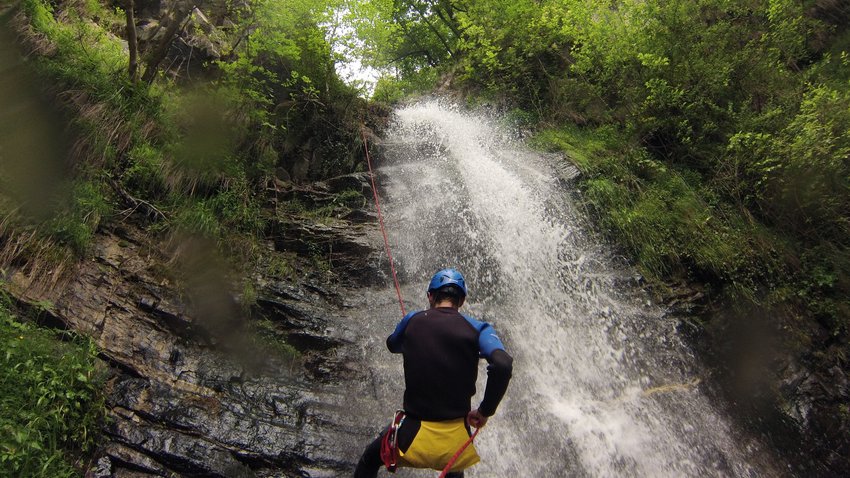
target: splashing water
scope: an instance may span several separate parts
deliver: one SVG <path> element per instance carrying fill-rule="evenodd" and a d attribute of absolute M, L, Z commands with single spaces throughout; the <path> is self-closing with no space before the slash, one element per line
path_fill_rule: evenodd
<path fill-rule="evenodd" d="M 698 389 L 699 370 L 689 352 L 676 335 L 676 325 L 634 285 L 633 272 L 618 262 L 586 227 L 584 215 L 570 197 L 569 169 L 564 160 L 531 152 L 513 141 L 494 123 L 433 100 L 400 109 L 385 139 L 385 158 L 379 174 L 385 189 L 384 208 L 408 303 L 423 297 L 428 277 L 439 268 L 453 266 L 464 272 L 471 291 L 465 311 L 494 325 L 515 359 L 514 378 L 498 412 L 476 440 L 483 462 L 466 472 L 470 477 L 615 476 L 776 476 L 776 470 L 757 441 L 739 434 Z M 400 363 L 387 366 L 385 351 L 376 354 L 375 373 L 378 377 L 378 400 L 385 411 L 396 407 L 400 398 Z M 367 325 L 368 331 L 385 339 L 398 317 Z M 486 374 L 482 372 L 473 406 L 479 401 Z M 405 471 L 399 474 L 411 477 L 421 472 Z"/>

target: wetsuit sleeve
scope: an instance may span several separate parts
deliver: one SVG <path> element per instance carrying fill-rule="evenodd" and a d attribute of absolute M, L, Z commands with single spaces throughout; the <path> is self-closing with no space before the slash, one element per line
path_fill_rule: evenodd
<path fill-rule="evenodd" d="M 488 376 L 484 396 L 478 408 L 481 413 L 486 416 L 492 416 L 505 393 L 512 375 L 512 357 L 502 349 L 497 349 L 493 351 L 488 359 L 489 364 L 487 370 Z"/>
<path fill-rule="evenodd" d="M 411 317 L 419 311 L 411 311 L 403 317 L 403 318 L 397 325 L 393 333 L 387 338 L 386 343 L 388 349 L 393 353 L 401 353 L 402 351 L 404 332 Z"/>
<path fill-rule="evenodd" d="M 481 356 L 485 358 L 489 361 L 492 354 L 495 350 L 504 350 L 505 348 L 494 329 L 489 323 L 483 322 L 479 322 L 477 328 L 479 332 L 478 342 Z"/>
<path fill-rule="evenodd" d="M 512 375 L 512 358 L 506 351 L 494 328 L 488 323 L 478 321 L 468 316 L 464 316 L 469 323 L 479 331 L 478 343 L 481 356 L 487 360 L 489 364 L 487 370 L 488 376 L 483 399 L 478 408 L 480 412 L 486 416 L 492 416 L 506 391 Z"/>

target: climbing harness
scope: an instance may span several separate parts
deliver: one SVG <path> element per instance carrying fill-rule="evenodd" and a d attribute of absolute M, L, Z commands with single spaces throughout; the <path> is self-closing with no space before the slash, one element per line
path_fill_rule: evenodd
<path fill-rule="evenodd" d="M 389 427 L 382 437 L 380 452 L 381 461 L 389 472 L 394 472 L 401 466 L 420 468 L 432 468 L 438 470 L 443 469 L 439 478 L 443 478 L 457 466 L 462 470 L 476 464 L 480 459 L 474 447 L 468 451 L 480 429 L 476 429 L 454 453 L 449 457 L 450 450 L 445 449 L 446 444 L 459 442 L 459 433 L 467 433 L 465 418 L 456 420 L 436 422 L 430 421 L 420 421 L 412 426 L 418 427 L 415 438 L 404 452 L 399 447 L 399 431 L 404 423 L 406 416 L 404 410 L 397 410 Z"/>
<path fill-rule="evenodd" d="M 373 195 L 378 215 L 380 226 L 384 241 L 386 251 L 389 261 L 392 275 L 400 306 L 403 315 L 406 315 L 406 313 L 394 264 L 390 248 L 382 214 L 373 171 L 371 160 L 364 128 L 361 127 L 361 133 L 372 187 Z"/>
<path fill-rule="evenodd" d="M 398 430 L 405 419 L 405 414 L 403 410 L 397 410 L 395 414 L 392 422 L 388 430 L 384 435 L 381 445 L 380 457 L 382 461 L 389 472 L 393 472 L 397 469 L 398 445 Z"/>

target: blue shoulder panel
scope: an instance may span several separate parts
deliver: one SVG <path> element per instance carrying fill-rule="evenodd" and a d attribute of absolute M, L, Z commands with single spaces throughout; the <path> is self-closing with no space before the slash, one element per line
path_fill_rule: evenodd
<path fill-rule="evenodd" d="M 496 334 L 495 330 L 489 323 L 480 321 L 464 314 L 463 316 L 479 333 L 478 341 L 479 341 L 480 355 L 489 360 L 492 354 L 496 350 L 505 350 L 500 338 Z"/>
<path fill-rule="evenodd" d="M 411 311 L 405 315 L 401 321 L 397 325 L 394 331 L 387 339 L 386 343 L 389 350 L 393 353 L 401 353 L 401 349 L 403 341 L 403 334 L 411 317 L 420 311 Z"/>

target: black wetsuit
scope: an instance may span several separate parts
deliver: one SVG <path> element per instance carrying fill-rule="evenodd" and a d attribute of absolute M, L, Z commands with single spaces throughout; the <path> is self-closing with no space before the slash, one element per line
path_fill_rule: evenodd
<path fill-rule="evenodd" d="M 454 308 L 435 308 L 420 312 L 411 312 L 405 316 L 387 340 L 387 346 L 391 352 L 403 354 L 405 379 L 404 408 L 408 416 L 398 434 L 398 446 L 405 452 L 417 433 L 419 420 L 442 421 L 466 417 L 471 409 L 470 401 L 475 392 L 479 358 L 488 360 L 488 377 L 484 396 L 478 408 L 481 413 L 488 417 L 493 415 L 507 388 L 512 372 L 512 358 L 505 352 L 503 344 L 489 324 L 461 314 Z M 381 466 L 380 446 L 382 434 L 368 446 L 355 471 L 355 478 L 373 478 Z M 447 475 L 451 477 L 463 477 L 462 471 Z"/>

